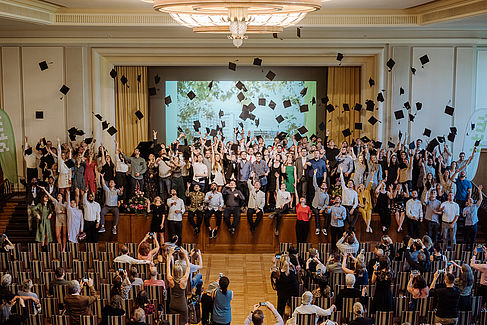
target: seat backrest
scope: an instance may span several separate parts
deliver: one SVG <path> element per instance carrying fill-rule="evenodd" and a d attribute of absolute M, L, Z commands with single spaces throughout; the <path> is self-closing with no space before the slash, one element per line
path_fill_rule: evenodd
<path fill-rule="evenodd" d="M 179 325 L 180 314 L 166 314 L 162 316 L 163 319 L 168 321 L 169 323 L 169 325 Z"/>
<path fill-rule="evenodd" d="M 80 325 L 98 325 L 97 316 L 93 315 L 81 315 L 80 318 Z"/>
<path fill-rule="evenodd" d="M 393 312 L 382 312 L 378 311 L 377 313 L 376 311 L 375 321 L 375 325 L 388 325 L 393 324 Z"/>
<path fill-rule="evenodd" d="M 315 325 L 317 316 L 315 315 L 317 314 L 297 314 L 296 317 L 295 321 L 297 325 Z"/>
<path fill-rule="evenodd" d="M 411 325 L 417 325 L 419 320 L 419 312 L 417 311 L 403 311 L 401 314 L 401 323 L 403 323 L 407 322 Z"/>
<path fill-rule="evenodd" d="M 125 325 L 125 321 L 126 317 L 124 316 L 108 316 L 108 325 Z"/>

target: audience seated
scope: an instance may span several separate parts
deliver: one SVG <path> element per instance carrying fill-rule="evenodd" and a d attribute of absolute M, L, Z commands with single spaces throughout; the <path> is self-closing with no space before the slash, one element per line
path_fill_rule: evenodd
<path fill-rule="evenodd" d="M 267 301 L 266 302 L 255 304 L 252 311 L 247 317 L 244 322 L 244 325 L 248 325 L 252 324 L 257 325 L 263 325 L 264 323 L 264 314 L 262 310 L 261 309 L 262 307 L 266 307 L 273 315 L 275 320 L 274 323 L 276 325 L 284 325 L 283 320 L 281 316 L 277 311 L 274 306 L 271 302 Z"/>
<path fill-rule="evenodd" d="M 71 324 L 76 325 L 80 323 L 80 316 L 85 315 L 92 315 L 91 305 L 96 302 L 97 298 L 95 289 L 93 285 L 93 279 L 89 278 L 87 279 L 83 279 L 82 285 L 76 280 L 72 280 L 67 286 L 67 295 L 63 298 L 66 305 L 66 314 L 70 317 Z M 87 296 L 80 295 L 82 289 L 84 285 L 88 286 L 89 290 L 89 295 Z"/>

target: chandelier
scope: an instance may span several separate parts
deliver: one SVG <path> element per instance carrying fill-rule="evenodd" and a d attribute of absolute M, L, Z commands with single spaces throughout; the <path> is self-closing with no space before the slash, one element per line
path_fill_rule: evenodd
<path fill-rule="evenodd" d="M 228 37 L 236 47 L 240 47 L 247 37 L 245 33 L 279 33 L 285 28 L 295 24 L 302 20 L 307 13 L 321 8 L 321 0 L 219 0 L 153 0 L 153 6 L 155 10 L 170 14 L 172 18 L 182 25 L 192 28 L 194 32 L 205 33 L 231 33 Z"/>

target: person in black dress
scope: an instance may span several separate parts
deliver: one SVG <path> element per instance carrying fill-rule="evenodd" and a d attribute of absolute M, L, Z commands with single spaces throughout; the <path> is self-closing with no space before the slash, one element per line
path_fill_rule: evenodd
<path fill-rule="evenodd" d="M 376 287 L 373 299 L 372 306 L 372 312 L 374 313 L 377 311 L 392 311 L 394 310 L 392 294 L 391 287 L 393 280 L 393 273 L 390 267 L 390 259 L 386 256 L 381 256 L 376 264 L 373 269 L 372 282 Z"/>
<path fill-rule="evenodd" d="M 391 213 L 389 207 L 389 201 L 392 197 L 392 193 L 387 190 L 387 186 L 385 181 L 383 179 L 379 185 L 376 190 L 377 201 L 376 205 L 376 209 L 379 214 L 382 228 L 382 232 L 384 233 L 388 230 L 391 225 Z"/>
<path fill-rule="evenodd" d="M 277 269 L 278 277 L 276 283 L 276 287 L 278 299 L 278 303 L 277 310 L 282 317 L 283 317 L 286 305 L 290 298 L 294 296 L 299 296 L 299 287 L 297 275 L 293 266 L 287 261 L 282 261 L 280 268 Z"/>
<path fill-rule="evenodd" d="M 150 231 L 155 234 L 157 233 L 159 236 L 159 241 L 164 244 L 164 235 L 165 229 L 164 225 L 166 212 L 167 213 L 165 203 L 164 205 L 160 196 L 156 196 L 152 205 L 149 199 L 147 199 L 148 213 L 152 213 L 152 218 L 151 222 Z"/>

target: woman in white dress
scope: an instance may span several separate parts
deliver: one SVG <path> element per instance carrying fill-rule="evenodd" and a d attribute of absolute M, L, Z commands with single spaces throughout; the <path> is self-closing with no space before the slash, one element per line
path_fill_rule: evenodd
<path fill-rule="evenodd" d="M 74 200 L 70 200 L 70 194 L 67 190 L 67 202 L 71 203 L 67 207 L 67 215 L 68 237 L 69 242 L 78 243 L 78 234 L 82 232 L 84 228 L 83 216 L 83 212 L 78 207 L 78 203 Z"/>
<path fill-rule="evenodd" d="M 65 163 L 66 159 L 66 155 L 61 149 L 60 139 L 58 138 L 57 137 L 58 149 L 58 157 L 57 155 L 58 161 L 58 174 L 59 172 L 58 179 L 58 184 L 59 192 L 65 196 L 67 191 L 68 192 L 71 186 L 71 168 L 68 168 L 66 164 Z M 70 151 L 69 158 L 70 160 L 71 158 L 71 153 Z"/>
<path fill-rule="evenodd" d="M 212 171 L 211 171 L 213 178 L 213 182 L 215 182 L 218 187 L 218 191 L 221 191 L 223 186 L 226 184 L 225 180 L 221 155 L 219 152 L 215 152 L 216 148 L 212 144 Z"/>
<path fill-rule="evenodd" d="M 57 196 L 57 199 L 48 193 L 44 187 L 40 187 L 48 196 L 54 205 L 56 217 L 55 226 L 57 242 L 61 243 L 62 251 L 63 252 L 65 251 L 67 239 L 66 240 L 67 234 L 67 222 L 66 211 L 70 201 L 67 200 L 63 202 L 63 194 L 59 193 Z M 65 192 L 69 193 L 69 189 Z"/>

